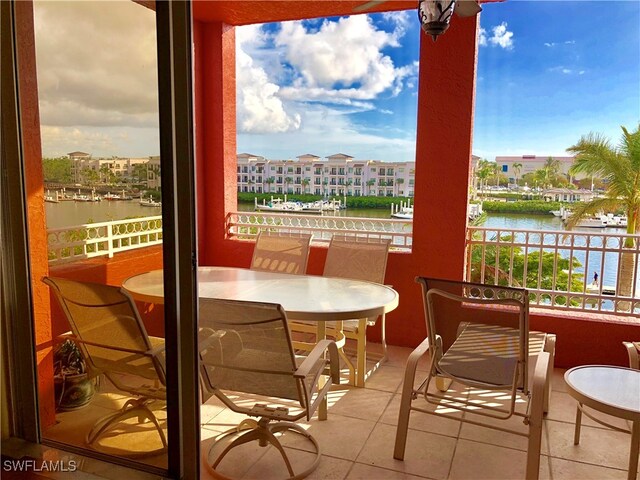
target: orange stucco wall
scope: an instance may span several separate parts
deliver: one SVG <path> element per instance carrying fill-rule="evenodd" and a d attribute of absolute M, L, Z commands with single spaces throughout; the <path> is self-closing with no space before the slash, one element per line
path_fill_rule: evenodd
<path fill-rule="evenodd" d="M 39 280 L 48 274 L 48 252 L 45 213 L 39 111 L 32 1 L 15 2 L 16 14 L 17 60 L 20 69 L 18 80 L 22 136 L 22 147 L 25 173 L 29 238 L 29 252 L 31 264 L 31 284 L 33 300 L 34 327 L 36 358 L 38 373 L 38 381 L 40 420 L 43 426 L 52 425 L 55 420 L 55 401 L 53 383 L 52 333 L 50 317 L 50 304 L 48 288 Z"/>

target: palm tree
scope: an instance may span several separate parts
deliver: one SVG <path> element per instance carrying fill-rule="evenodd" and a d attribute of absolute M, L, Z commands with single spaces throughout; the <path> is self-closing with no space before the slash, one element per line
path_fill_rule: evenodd
<path fill-rule="evenodd" d="M 545 186 L 551 187 L 555 181 L 556 181 L 560 171 L 560 162 L 552 157 L 548 157 L 542 169 L 545 173 Z"/>
<path fill-rule="evenodd" d="M 285 177 L 284 181 L 285 185 L 285 190 L 286 188 L 287 193 L 291 193 L 289 190 L 289 185 L 293 182 L 293 178 L 291 177 Z"/>
<path fill-rule="evenodd" d="M 269 193 L 270 193 L 272 189 L 272 185 L 275 181 L 275 176 L 274 178 L 273 176 L 268 178 L 267 177 L 266 182 L 268 186 L 268 189 Z"/>
<path fill-rule="evenodd" d="M 514 170 L 515 176 L 516 186 L 518 185 L 519 175 L 521 171 L 523 165 L 520 163 L 517 162 L 512 165 L 513 172 Z"/>
<path fill-rule="evenodd" d="M 479 186 L 478 190 L 483 191 L 483 183 L 486 187 L 486 180 L 491 176 L 493 171 L 492 167 L 492 163 L 485 159 L 481 159 L 478 163 L 478 166 L 476 170 L 476 176 L 479 180 Z"/>
<path fill-rule="evenodd" d="M 613 146 L 607 138 L 600 134 L 591 133 L 582 137 L 578 143 L 566 150 L 576 155 L 570 171 L 572 175 L 579 173 L 595 176 L 607 181 L 607 188 L 604 197 L 595 198 L 589 202 L 577 204 L 572 208 L 573 212 L 567 223 L 567 228 L 572 229 L 581 218 L 602 211 L 612 211 L 623 209 L 627 217 L 627 234 L 640 234 L 640 123 L 634 132 L 630 132 L 622 125 L 623 134 L 619 146 Z M 633 280 L 636 263 L 636 255 L 632 251 L 626 252 L 622 251 L 620 257 L 620 275 L 618 289 L 618 294 L 624 296 L 633 296 Z M 622 246 L 626 249 L 634 249 L 637 239 L 628 236 Z M 618 302 L 625 309 L 629 309 L 629 302 Z"/>
<path fill-rule="evenodd" d="M 310 179 L 308 178 L 304 178 L 303 180 L 302 178 L 301 184 L 303 187 L 303 189 L 304 193 L 308 193 L 308 187 L 310 183 Z"/>
<path fill-rule="evenodd" d="M 371 179 L 366 182 L 366 183 L 369 188 L 369 195 L 371 195 L 372 188 L 375 184 L 375 179 Z"/>

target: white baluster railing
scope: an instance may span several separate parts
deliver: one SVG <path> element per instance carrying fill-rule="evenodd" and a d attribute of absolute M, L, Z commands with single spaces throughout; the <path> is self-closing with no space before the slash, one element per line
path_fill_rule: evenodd
<path fill-rule="evenodd" d="M 412 222 L 404 220 L 369 218 L 327 216 L 254 212 L 232 212 L 227 215 L 227 234 L 229 238 L 250 239 L 256 237 L 259 231 L 266 229 L 276 232 L 309 233 L 313 235 L 312 243 L 328 243 L 334 233 L 357 236 L 363 238 L 390 238 L 392 242 L 392 249 L 410 251 L 412 243 Z"/>
<path fill-rule="evenodd" d="M 556 309 L 636 315 L 640 315 L 640 235 L 567 231 L 538 231 L 476 227 L 469 227 L 467 232 L 466 275 L 468 281 L 529 288 L 532 304 Z"/>
<path fill-rule="evenodd" d="M 70 227 L 51 229 L 47 230 L 48 236 L 49 264 L 55 264 L 100 256 L 106 256 L 110 258 L 118 252 L 160 244 L 162 243 L 162 216 L 154 216 L 131 219 L 78 225 Z"/>

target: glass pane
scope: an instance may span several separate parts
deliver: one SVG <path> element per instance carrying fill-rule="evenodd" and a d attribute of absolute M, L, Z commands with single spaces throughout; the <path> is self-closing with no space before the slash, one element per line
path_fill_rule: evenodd
<path fill-rule="evenodd" d="M 133 2 L 34 2 L 34 13 L 46 220 L 51 297 L 50 348 L 38 347 L 43 355 L 39 362 L 42 438 L 86 449 L 86 456 L 99 452 L 167 469 L 167 423 L 164 348 L 164 318 L 162 305 L 139 301 L 120 289 L 127 277 L 154 270 L 162 269 L 161 176 L 159 150 L 155 11 Z M 52 372 L 46 368 L 49 361 L 53 364 Z"/>

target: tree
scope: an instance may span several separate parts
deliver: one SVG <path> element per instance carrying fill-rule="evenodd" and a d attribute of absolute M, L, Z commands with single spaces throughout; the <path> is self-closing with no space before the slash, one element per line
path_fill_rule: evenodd
<path fill-rule="evenodd" d="M 92 186 L 99 181 L 100 177 L 100 175 L 97 171 L 90 168 L 84 168 L 81 172 L 82 177 L 83 177 L 90 187 L 91 186 Z"/>
<path fill-rule="evenodd" d="M 576 204 L 572 207 L 573 212 L 567 223 L 567 228 L 572 229 L 583 217 L 603 211 L 624 210 L 627 217 L 627 234 L 640 234 L 640 123 L 631 133 L 622 125 L 623 134 L 619 145 L 614 147 L 604 135 L 593 133 L 582 136 L 578 143 L 566 150 L 576 155 L 570 170 L 571 175 L 581 173 L 598 177 L 606 181 L 605 195 L 584 203 Z M 633 279 L 637 259 L 633 251 L 622 251 L 620 255 L 620 275 L 617 290 L 618 295 L 633 296 Z M 632 237 L 627 237 L 623 245 L 623 249 L 634 250 L 636 240 Z M 629 302 L 619 302 L 620 308 L 629 309 Z"/>
<path fill-rule="evenodd" d="M 57 158 L 43 158 L 43 175 L 46 182 L 70 183 L 72 180 L 72 165 L 73 163 L 71 159 L 59 157 Z"/>
<path fill-rule="evenodd" d="M 111 172 L 109 165 L 105 164 L 103 164 L 99 169 L 100 180 L 104 183 L 110 183 L 112 173 Z"/>
<path fill-rule="evenodd" d="M 285 177 L 284 181 L 286 189 L 287 192 L 290 193 L 289 186 L 293 181 L 293 178 L 291 177 Z"/>
<path fill-rule="evenodd" d="M 369 188 L 369 195 L 371 195 L 372 188 L 375 184 L 375 179 L 371 179 L 366 182 L 366 183 Z"/>
<path fill-rule="evenodd" d="M 138 163 L 133 166 L 132 175 L 132 179 L 134 183 L 140 183 L 147 180 L 147 165 L 142 163 Z"/>
<path fill-rule="evenodd" d="M 272 189 L 272 185 L 275 181 L 275 177 L 270 177 L 266 179 L 266 182 L 268 186 L 268 189 L 269 193 L 270 193 Z"/>
<path fill-rule="evenodd" d="M 476 176 L 479 180 L 478 190 L 482 191 L 484 186 L 486 186 L 486 182 L 491 175 L 493 174 L 493 170 L 492 163 L 485 159 L 481 159 L 478 163 L 476 170 Z"/>
<path fill-rule="evenodd" d="M 580 292 L 583 287 L 583 274 L 577 273 L 582 265 L 575 257 L 571 261 L 562 257 L 559 253 L 547 252 L 542 252 L 542 259 L 539 251 L 530 251 L 526 255 L 522 247 L 515 247 L 507 246 L 512 239 L 511 235 L 501 235 L 500 240 L 505 246 L 488 245 L 483 248 L 474 247 L 471 253 L 471 268 L 470 281 L 478 283 L 495 284 L 505 286 L 511 285 L 526 288 L 537 288 L 539 280 L 541 289 L 565 292 Z M 568 297 L 556 297 L 554 301 L 558 304 L 566 304 Z M 571 267 L 573 272 L 570 286 L 568 273 Z M 480 269 L 484 261 L 484 272 Z"/>
<path fill-rule="evenodd" d="M 308 178 L 304 178 L 303 180 L 302 178 L 301 184 L 303 187 L 303 191 L 306 193 L 308 193 L 308 187 L 310 183 L 310 179 Z"/>
<path fill-rule="evenodd" d="M 517 162 L 512 165 L 512 169 L 514 170 L 515 177 L 515 181 L 516 185 L 518 185 L 519 175 L 521 171 L 523 165 L 520 163 Z"/>

